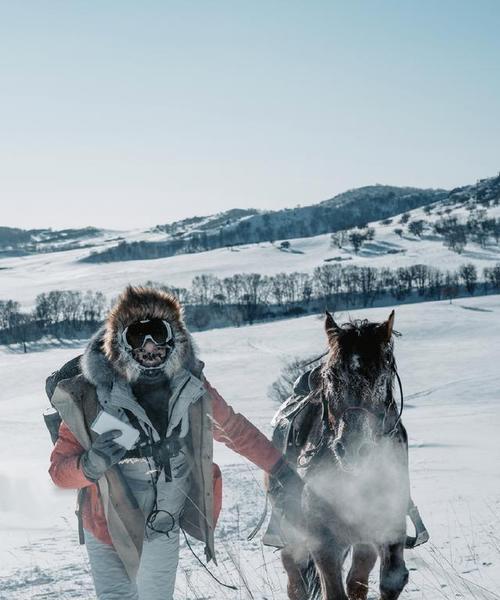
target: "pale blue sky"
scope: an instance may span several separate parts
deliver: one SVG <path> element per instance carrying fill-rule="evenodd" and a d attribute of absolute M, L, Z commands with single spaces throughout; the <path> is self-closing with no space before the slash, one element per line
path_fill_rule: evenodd
<path fill-rule="evenodd" d="M 500 171 L 500 1 L 496 0 L 315 0 L 238 0 L 160 1 L 0 0 L 0 225 L 55 228 L 90 225 L 118 228 L 141 227 L 235 207 L 277 208 L 317 202 L 352 187 L 376 183 L 454 188 Z"/>

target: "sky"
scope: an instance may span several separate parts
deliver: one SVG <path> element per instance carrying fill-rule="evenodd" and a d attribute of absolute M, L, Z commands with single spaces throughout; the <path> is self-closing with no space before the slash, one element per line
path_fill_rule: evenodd
<path fill-rule="evenodd" d="M 0 226 L 55 229 L 90 225 L 115 229 L 141 228 L 233 208 L 276 209 L 314 203 L 351 188 L 377 183 L 452 188 L 500 172 L 500 3 L 496 0 L 309 0 L 227 0 L 162 0 L 89 2 L 77 0 L 0 0 Z"/>

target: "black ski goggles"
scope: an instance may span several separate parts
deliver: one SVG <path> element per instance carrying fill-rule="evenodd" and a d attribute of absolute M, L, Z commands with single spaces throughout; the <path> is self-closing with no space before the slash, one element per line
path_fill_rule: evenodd
<path fill-rule="evenodd" d="M 165 320 L 155 318 L 153 319 L 148 319 L 135 322 L 125 328 L 122 334 L 122 338 L 124 343 L 127 348 L 132 350 L 142 348 L 147 341 L 152 340 L 158 346 L 167 346 L 173 341 L 173 333 L 170 324 Z"/>

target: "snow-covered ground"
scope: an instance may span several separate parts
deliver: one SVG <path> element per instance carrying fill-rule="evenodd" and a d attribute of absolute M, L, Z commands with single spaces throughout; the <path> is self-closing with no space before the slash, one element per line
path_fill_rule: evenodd
<path fill-rule="evenodd" d="M 58 252 L 0 259 L 0 299 L 12 299 L 21 302 L 24 308 L 32 308 L 37 294 L 62 289 L 103 291 L 110 299 L 129 283 L 138 284 L 151 280 L 174 286 L 190 287 L 193 277 L 204 273 L 224 277 L 239 273 L 259 272 L 264 275 L 295 271 L 310 272 L 327 261 L 341 259 L 340 264 L 395 268 L 401 266 L 420 264 L 455 270 L 461 264 L 472 261 L 482 273 L 482 268 L 500 261 L 500 247 L 490 243 L 485 249 L 470 241 L 462 254 L 455 253 L 444 247 L 442 238 L 427 231 L 421 240 L 406 233 L 401 237 L 394 233 L 395 228 L 401 227 L 398 215 L 390 224 L 372 223 L 375 233 L 375 240 L 365 243 L 357 256 L 349 247 L 341 249 L 332 246 L 330 234 L 292 240 L 289 251 L 280 250 L 278 242 L 245 245 L 159 259 L 104 263 L 80 263 L 79 259 L 88 255 L 91 250 L 85 248 Z M 411 214 L 411 220 L 424 219 L 430 223 L 440 217 L 436 214 L 426 215 L 422 209 L 415 209 Z M 124 232 L 124 237 L 129 241 L 141 239 L 141 232 Z M 102 236 L 93 240 L 104 249 L 117 242 L 107 242 Z M 500 216 L 500 206 L 488 209 L 489 218 Z M 452 214 L 465 218 L 467 212 L 459 207 Z M 147 240 L 160 234 L 148 234 Z"/>
<path fill-rule="evenodd" d="M 402 306 L 396 309 L 396 328 L 404 335 L 396 341 L 396 354 L 406 393 L 405 423 L 410 433 L 412 492 L 432 536 L 428 545 L 406 553 L 411 579 L 402 597 L 412 599 L 497 598 L 500 581 L 500 470 L 498 466 L 500 414 L 500 295 L 460 300 L 453 304 L 438 302 Z M 47 472 L 51 444 L 40 414 L 45 407 L 44 380 L 51 371 L 81 351 L 81 346 L 70 346 L 22 354 L 0 348 L 0 596 L 2 600 L 94 598 L 84 547 L 78 547 L 73 493 L 53 487 Z M 259 538 L 251 542 L 245 540 L 260 515 L 264 501 L 261 472 L 223 446 L 216 444 L 216 459 L 222 466 L 225 483 L 224 505 L 217 536 L 219 567 L 210 567 L 221 580 L 238 585 L 238 592 L 221 588 L 200 568 L 184 546 L 178 577 L 178 598 L 285 599 L 284 578 L 278 555 L 261 545 Z M 277 407 L 267 397 L 267 390 L 286 359 L 299 355 L 308 356 L 325 348 L 322 320 L 311 316 L 269 324 L 202 332 L 195 335 L 210 381 L 236 409 L 242 412 L 269 434 L 270 420 Z M 351 312 L 351 316 L 381 320 L 387 316 L 387 308 Z M 374 586 L 369 597 L 378 598 Z M 30 272 L 29 281 L 39 280 Z"/>

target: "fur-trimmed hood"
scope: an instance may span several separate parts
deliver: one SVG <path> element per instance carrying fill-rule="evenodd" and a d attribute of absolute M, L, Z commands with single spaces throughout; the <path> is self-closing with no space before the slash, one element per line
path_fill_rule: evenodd
<path fill-rule="evenodd" d="M 136 381 L 142 373 L 140 366 L 123 346 L 121 336 L 125 328 L 135 321 L 148 318 L 159 318 L 167 320 L 171 326 L 174 338 L 174 346 L 167 359 L 160 367 L 165 376 L 170 379 L 183 368 L 192 371 L 196 368 L 198 361 L 195 355 L 195 347 L 192 338 L 185 325 L 181 306 L 175 297 L 166 292 L 152 288 L 128 286 L 120 296 L 110 311 L 103 326 L 92 336 L 80 361 L 82 372 L 86 379 L 95 385 L 111 385 L 116 372 L 130 382 Z"/>

